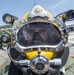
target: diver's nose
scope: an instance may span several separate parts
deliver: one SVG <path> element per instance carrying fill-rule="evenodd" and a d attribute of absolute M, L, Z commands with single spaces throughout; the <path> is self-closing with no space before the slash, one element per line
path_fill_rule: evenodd
<path fill-rule="evenodd" d="M 35 44 L 39 44 L 43 42 L 43 40 L 40 35 L 39 32 L 35 32 L 33 35 L 32 43 L 33 41 Z"/>
<path fill-rule="evenodd" d="M 41 38 L 39 33 L 37 32 L 36 31 L 33 35 L 33 40 L 35 41 L 36 40 L 40 40 L 40 38 Z"/>

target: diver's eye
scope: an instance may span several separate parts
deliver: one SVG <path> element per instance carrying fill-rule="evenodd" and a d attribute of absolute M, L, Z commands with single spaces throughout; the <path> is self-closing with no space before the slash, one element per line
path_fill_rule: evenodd
<path fill-rule="evenodd" d="M 27 31 L 29 34 L 33 34 L 34 32 L 34 30 L 32 29 L 27 29 Z"/>

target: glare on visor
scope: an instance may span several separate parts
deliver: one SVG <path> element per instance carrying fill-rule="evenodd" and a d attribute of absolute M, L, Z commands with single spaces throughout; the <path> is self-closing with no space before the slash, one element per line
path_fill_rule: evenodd
<path fill-rule="evenodd" d="M 20 28 L 17 34 L 18 43 L 23 46 L 28 46 L 41 45 L 57 45 L 61 40 L 61 36 L 60 32 L 58 28 L 52 24 L 44 22 L 35 22 L 27 24 Z"/>

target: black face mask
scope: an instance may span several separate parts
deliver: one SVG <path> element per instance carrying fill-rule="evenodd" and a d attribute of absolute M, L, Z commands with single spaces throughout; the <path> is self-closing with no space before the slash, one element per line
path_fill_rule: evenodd
<path fill-rule="evenodd" d="M 40 45 L 45 44 L 44 41 L 38 32 L 35 32 L 33 35 L 33 37 L 29 45 Z"/>

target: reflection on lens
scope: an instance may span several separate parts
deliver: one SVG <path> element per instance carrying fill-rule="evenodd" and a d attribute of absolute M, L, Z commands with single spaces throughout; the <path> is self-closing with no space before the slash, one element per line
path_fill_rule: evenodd
<path fill-rule="evenodd" d="M 50 23 L 42 22 L 37 22 L 39 23 L 34 22 L 34 23 L 27 24 L 20 28 L 20 29 L 17 34 L 18 43 L 23 46 L 28 46 L 41 45 L 57 45 L 61 40 L 61 34 L 59 29 L 54 25 Z M 37 33 L 36 35 L 34 34 Z"/>

